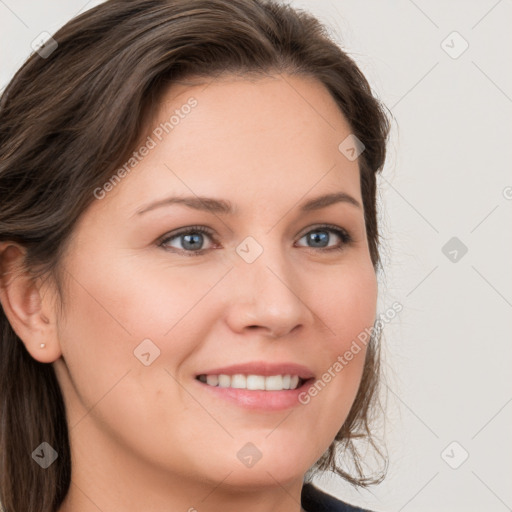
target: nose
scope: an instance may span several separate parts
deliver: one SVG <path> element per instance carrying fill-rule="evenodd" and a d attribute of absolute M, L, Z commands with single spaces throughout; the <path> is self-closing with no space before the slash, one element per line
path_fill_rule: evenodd
<path fill-rule="evenodd" d="M 226 320 L 230 328 L 235 332 L 242 334 L 249 332 L 254 332 L 272 338 L 281 338 L 305 327 L 314 321 L 313 314 L 307 302 L 307 290 L 301 289 L 301 279 L 296 270 L 286 263 L 284 255 L 279 251 L 265 250 L 256 261 L 249 263 L 242 261 L 236 262 L 230 279 L 234 281 L 229 293 L 228 308 Z"/>

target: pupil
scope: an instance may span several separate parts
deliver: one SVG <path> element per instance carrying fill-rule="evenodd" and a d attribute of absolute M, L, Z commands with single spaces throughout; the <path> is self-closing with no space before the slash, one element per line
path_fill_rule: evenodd
<path fill-rule="evenodd" d="M 183 247 L 186 248 L 191 249 L 195 249 L 199 246 L 201 245 L 201 241 L 202 235 L 200 234 L 197 234 L 193 235 L 184 235 L 184 238 L 185 242 L 183 243 Z M 197 241 L 198 237 L 200 237 L 199 241 Z M 193 241 L 191 240 L 196 239 Z"/>
<path fill-rule="evenodd" d="M 310 241 L 311 241 L 315 244 L 324 242 L 327 243 L 328 239 L 328 234 L 324 231 L 319 231 L 318 234 L 311 234 L 310 237 Z"/>

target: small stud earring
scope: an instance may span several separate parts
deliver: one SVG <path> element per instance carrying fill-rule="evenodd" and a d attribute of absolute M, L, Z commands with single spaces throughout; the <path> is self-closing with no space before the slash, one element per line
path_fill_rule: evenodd
<path fill-rule="evenodd" d="M 45 343 L 41 343 L 40 346 L 40 348 L 45 348 L 46 346 L 46 344 Z"/>

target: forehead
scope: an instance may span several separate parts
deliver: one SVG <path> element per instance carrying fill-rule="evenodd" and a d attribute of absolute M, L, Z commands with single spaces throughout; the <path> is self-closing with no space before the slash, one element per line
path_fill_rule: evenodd
<path fill-rule="evenodd" d="M 257 201 L 273 202 L 292 197 L 297 201 L 310 192 L 312 196 L 341 189 L 360 199 L 358 162 L 349 160 L 339 149 L 339 144 L 351 134 L 351 128 L 325 87 L 319 82 L 309 77 L 286 75 L 277 75 L 250 80 L 239 77 L 228 77 L 199 83 L 175 84 L 165 92 L 156 111 L 142 136 L 138 148 L 151 147 L 133 165 L 128 175 L 110 196 L 119 196 L 119 202 L 133 209 L 148 201 L 157 199 L 165 194 L 177 194 L 213 196 L 226 198 L 237 206 Z"/>

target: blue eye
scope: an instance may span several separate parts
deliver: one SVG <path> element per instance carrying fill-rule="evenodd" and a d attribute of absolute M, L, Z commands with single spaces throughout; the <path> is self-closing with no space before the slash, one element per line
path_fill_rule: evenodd
<path fill-rule="evenodd" d="M 191 226 L 182 229 L 170 235 L 166 235 L 158 241 L 158 245 L 167 250 L 171 250 L 176 249 L 180 252 L 189 256 L 201 255 L 211 248 L 203 248 L 205 235 L 212 240 L 215 241 L 212 230 L 203 226 Z M 306 248 L 322 251 L 343 250 L 346 245 L 350 244 L 353 240 L 347 231 L 339 227 L 324 225 L 311 230 L 299 239 L 307 238 L 307 243 L 312 243 L 313 245 Z M 330 247 L 326 246 L 330 241 L 332 232 L 341 240 L 335 245 Z M 170 244 L 173 240 L 178 240 L 181 247 L 176 247 Z"/>
<path fill-rule="evenodd" d="M 207 250 L 200 247 L 203 243 L 205 234 L 212 238 L 213 238 L 213 233 L 208 229 L 202 226 L 190 226 L 192 227 L 185 228 L 170 236 L 167 236 L 160 241 L 159 245 L 165 248 L 169 248 L 169 243 L 175 239 L 179 239 L 182 246 L 177 248 L 185 252 L 189 256 L 201 254 Z"/>
<path fill-rule="evenodd" d="M 319 226 L 305 234 L 301 239 L 305 238 L 314 245 L 309 247 L 310 248 L 327 251 L 336 250 L 342 250 L 346 244 L 350 244 L 353 240 L 346 230 L 333 226 Z M 335 246 L 327 247 L 326 244 L 330 241 L 330 237 L 329 233 L 333 233 L 342 241 Z"/>

